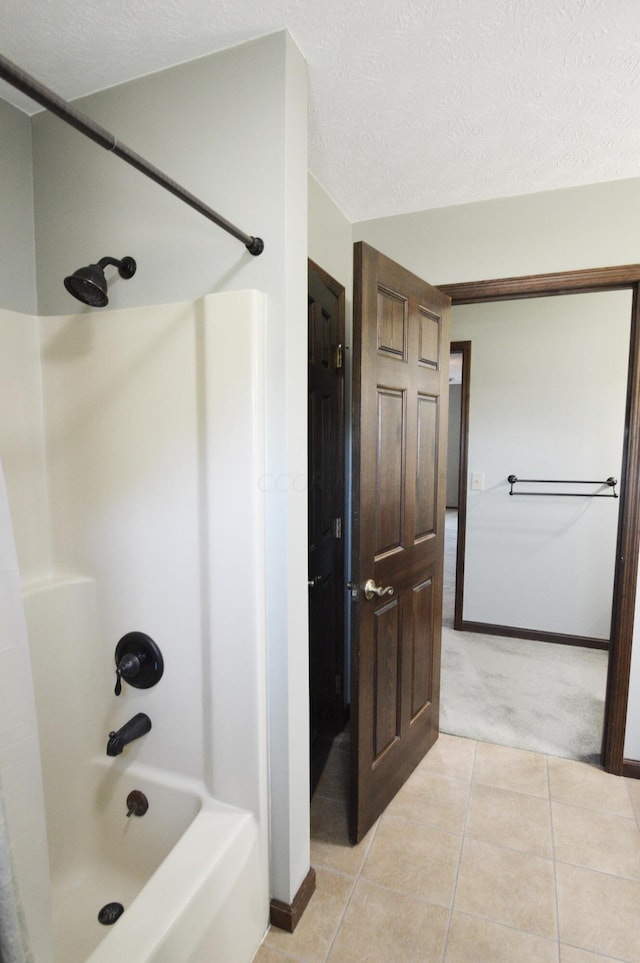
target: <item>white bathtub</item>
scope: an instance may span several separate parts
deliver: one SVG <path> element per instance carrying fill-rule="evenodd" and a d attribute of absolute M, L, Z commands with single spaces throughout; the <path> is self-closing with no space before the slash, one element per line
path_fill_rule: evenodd
<path fill-rule="evenodd" d="M 224 805 L 209 797 L 199 784 L 149 767 L 104 758 L 93 759 L 77 783 L 76 800 L 86 813 L 69 839 L 66 832 L 55 836 L 51 843 L 55 963 L 194 963 L 215 961 L 249 961 L 254 954 L 256 935 L 246 923 L 262 897 L 255 868 L 258 851 L 257 827 L 251 814 Z M 150 806 L 144 816 L 127 815 L 126 797 L 133 788 L 144 792 Z M 124 912 L 114 924 L 106 926 L 98 922 L 98 910 L 111 901 L 124 905 Z"/>
<path fill-rule="evenodd" d="M 106 745 L 110 722 L 116 710 L 129 714 L 121 704 L 126 697 L 138 699 L 138 692 L 114 700 L 112 656 L 84 655 L 88 640 L 100 638 L 96 623 L 96 597 L 94 580 L 73 578 L 47 581 L 25 592 L 24 601 L 31 641 L 41 737 L 52 898 L 55 963 L 250 963 L 266 929 L 266 878 L 263 846 L 254 814 L 213 799 L 202 781 L 138 761 L 149 751 L 148 738 L 161 736 L 162 718 L 150 709 L 156 724 L 152 732 L 126 747 L 119 757 L 107 757 Z M 127 815 L 127 795 L 137 789 L 148 798 L 148 810 L 143 816 Z M 124 905 L 124 912 L 114 924 L 106 926 L 97 921 L 100 908 L 113 901 Z"/>

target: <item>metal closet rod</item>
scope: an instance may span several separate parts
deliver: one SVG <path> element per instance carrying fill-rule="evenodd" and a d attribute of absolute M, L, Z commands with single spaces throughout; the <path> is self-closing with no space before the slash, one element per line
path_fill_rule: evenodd
<path fill-rule="evenodd" d="M 119 157 L 242 242 L 250 253 L 255 256 L 261 254 L 264 248 L 263 239 L 246 234 L 156 167 L 122 143 L 118 142 L 115 136 L 60 97 L 21 68 L 0 54 L 0 78 L 4 80 L 37 102 L 104 148 Z"/>
<path fill-rule="evenodd" d="M 615 488 L 618 483 L 616 478 L 611 476 L 605 480 L 570 480 L 548 479 L 524 479 L 518 478 L 514 473 L 508 476 L 507 480 L 510 485 L 510 490 L 508 494 L 514 496 L 527 496 L 542 497 L 546 496 L 561 497 L 601 497 L 618 498 Z M 515 484 L 520 482 L 533 484 L 580 485 L 594 485 L 607 486 L 614 489 L 611 495 L 594 493 L 574 492 L 515 492 L 513 488 Z"/>

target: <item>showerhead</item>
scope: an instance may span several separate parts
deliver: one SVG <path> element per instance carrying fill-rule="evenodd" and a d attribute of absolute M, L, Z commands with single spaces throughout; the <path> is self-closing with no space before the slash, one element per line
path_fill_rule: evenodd
<path fill-rule="evenodd" d="M 125 257 L 120 260 L 109 257 L 103 257 L 95 264 L 91 264 L 77 270 L 64 279 L 64 285 L 68 292 L 82 302 L 93 307 L 102 307 L 108 305 L 107 284 L 104 269 L 109 264 L 117 267 L 121 277 L 125 279 L 131 278 L 135 274 L 137 265 L 133 257 Z"/>

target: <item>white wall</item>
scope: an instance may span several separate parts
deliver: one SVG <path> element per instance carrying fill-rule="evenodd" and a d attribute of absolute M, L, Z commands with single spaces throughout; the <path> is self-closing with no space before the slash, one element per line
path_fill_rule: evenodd
<path fill-rule="evenodd" d="M 252 288 L 267 293 L 266 394 L 267 479 L 281 481 L 266 488 L 268 630 L 271 686 L 272 896 L 289 903 L 309 868 L 306 532 L 306 491 L 281 482 L 306 474 L 306 260 L 307 238 L 307 127 L 306 65 L 288 34 L 282 33 L 79 100 L 78 107 L 248 233 L 264 238 L 265 253 L 254 259 L 241 244 L 144 177 L 46 112 L 33 117 L 38 306 L 41 315 L 90 311 L 71 300 L 61 284 L 64 275 L 105 255 L 136 257 L 139 272 L 129 282 L 116 278 L 110 289 L 110 307 L 117 308 L 195 299 L 212 291 Z M 82 351 L 83 330 L 79 327 L 77 350 Z"/>
<path fill-rule="evenodd" d="M 640 210 L 640 178 L 465 205 L 358 223 L 354 225 L 354 241 L 364 240 L 434 284 L 533 274 L 640 262 L 640 238 L 633 212 Z M 629 714 L 625 751 L 627 757 L 639 757 L 640 733 L 640 717 L 635 709 Z M 629 706 L 640 705 L 640 663 L 635 656 L 630 686 Z"/>
<path fill-rule="evenodd" d="M 350 316 L 350 310 L 353 286 L 353 256 L 352 225 L 329 195 L 310 173 L 308 180 L 308 198 L 309 210 L 308 229 L 308 254 L 310 258 L 344 286 L 347 305 L 346 313 Z"/>
<path fill-rule="evenodd" d="M 66 292 L 61 280 L 75 269 L 108 254 L 119 258 L 128 253 L 138 261 L 138 273 L 126 282 L 111 268 L 110 307 L 115 308 L 195 299 L 213 291 L 252 288 L 270 293 L 277 318 L 284 308 L 286 266 L 283 254 L 287 223 L 307 225 L 304 211 L 297 216 L 289 211 L 289 186 L 283 181 L 287 158 L 289 37 L 282 33 L 156 73 L 74 101 L 74 105 L 249 234 L 264 238 L 265 252 L 256 259 L 235 239 L 137 171 L 44 110 L 33 117 L 33 130 L 38 309 L 40 315 L 87 311 Z M 297 153 L 296 164 L 305 160 Z"/>
<path fill-rule="evenodd" d="M 48 515 L 42 441 L 42 421 L 37 318 L 32 316 L 36 309 L 32 137 L 30 119 L 11 105 L 0 100 L 0 216 L 4 229 L 0 231 L 0 456 L 5 466 L 6 484 L 11 504 L 22 579 L 40 578 L 47 572 L 50 562 Z"/>
<path fill-rule="evenodd" d="M 0 99 L 0 221 L 4 227 L 0 234 L 0 307 L 26 313 L 33 313 L 36 309 L 34 218 L 32 145 L 31 126 L 29 117 Z"/>
<path fill-rule="evenodd" d="M 28 945 L 33 956 L 28 957 L 42 963 L 52 962 L 51 898 L 39 744 L 32 677 L 18 563 L 7 494 L 0 459 L 0 801 L 10 840 L 10 852 L 2 851 L 3 869 L 10 859 L 12 875 L 16 885 L 16 901 L 25 921 Z M 10 906 L 4 906 L 3 921 L 8 917 Z"/>
<path fill-rule="evenodd" d="M 44 454 L 38 320 L 34 316 L 0 309 L 0 458 L 4 465 L 6 484 L 11 509 L 21 575 L 23 582 L 41 578 L 49 573 L 51 565 L 51 552 L 49 508 Z"/>
<path fill-rule="evenodd" d="M 640 208 L 640 178 L 436 209 L 357 223 L 353 225 L 353 241 L 364 240 L 433 284 L 439 284 L 640 262 L 640 243 L 632 214 Z"/>
<path fill-rule="evenodd" d="M 624 427 L 631 302 L 630 292 L 623 291 L 455 307 L 452 314 L 455 339 L 472 341 L 469 424 L 469 472 L 484 473 L 484 491 L 473 491 L 467 478 L 467 521 L 463 618 L 470 621 L 599 639 L 609 639 L 619 502 L 612 498 L 509 496 L 508 474 L 522 478 L 585 479 L 620 478 Z M 596 492 L 599 486 L 537 486 L 521 484 L 514 491 Z"/>

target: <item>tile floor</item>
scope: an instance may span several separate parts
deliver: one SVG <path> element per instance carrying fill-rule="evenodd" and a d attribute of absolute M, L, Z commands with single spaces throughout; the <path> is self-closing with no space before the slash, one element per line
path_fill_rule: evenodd
<path fill-rule="evenodd" d="M 348 745 L 344 738 L 336 743 L 311 806 L 311 861 L 317 872 L 317 890 L 293 935 L 271 928 L 255 958 L 256 963 L 282 963 L 286 960 L 339 963 L 415 963 L 602 963 L 607 960 L 640 961 L 640 782 L 615 777 L 582 763 L 442 734 L 439 740 L 358 847 L 348 846 L 345 803 Z"/>

